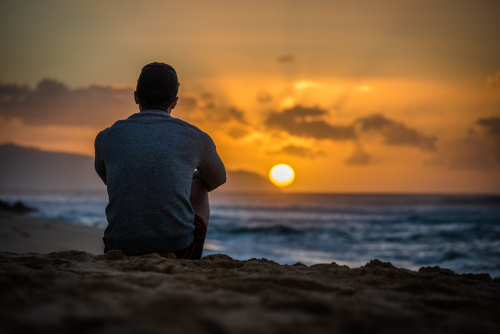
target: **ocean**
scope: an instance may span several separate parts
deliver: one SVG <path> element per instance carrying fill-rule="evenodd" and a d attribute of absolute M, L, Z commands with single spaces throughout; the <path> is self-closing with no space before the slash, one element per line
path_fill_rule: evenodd
<path fill-rule="evenodd" d="M 359 267 L 374 259 L 390 262 L 399 267 L 416 270 L 424 266 L 438 266 L 450 269 L 458 273 L 488 273 L 493 277 L 500 277 L 500 195 L 426 195 L 374 194 L 227 194 L 214 192 L 210 195 L 211 215 L 204 254 L 224 253 L 235 259 L 266 258 L 282 264 L 301 262 L 307 265 L 333 262 L 351 267 Z M 40 210 L 31 216 L 59 219 L 71 224 L 106 227 L 107 223 L 104 212 L 108 195 L 104 192 L 70 192 L 0 191 L 0 197 L 11 203 L 19 200 Z"/>

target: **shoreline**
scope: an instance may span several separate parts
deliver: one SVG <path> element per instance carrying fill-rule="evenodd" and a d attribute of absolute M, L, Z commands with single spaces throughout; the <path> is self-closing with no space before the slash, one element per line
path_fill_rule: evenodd
<path fill-rule="evenodd" d="M 102 240 L 104 229 L 95 227 L 90 227 L 72 224 L 64 221 L 28 216 L 2 211 L 0 211 L 0 252 L 25 253 L 48 253 L 69 250 L 74 250 L 85 251 L 94 254 L 103 254 L 104 245 Z"/>
<path fill-rule="evenodd" d="M 87 252 L 94 255 L 98 255 L 103 254 L 104 248 L 104 244 L 102 240 L 104 233 L 104 228 L 76 224 L 68 221 L 47 218 L 37 217 L 16 213 L 4 211 L 0 211 L 0 252 L 6 252 L 19 254 L 30 253 L 48 254 L 54 252 L 74 250 Z M 205 240 L 205 248 L 209 254 L 204 256 L 212 255 L 217 252 L 224 252 L 224 248 L 219 246 L 216 241 L 209 238 Z M 358 268 L 363 266 L 365 262 L 348 263 L 341 261 L 337 261 L 338 264 L 349 266 L 351 268 Z M 413 266 L 409 268 L 399 265 L 399 268 L 416 272 L 422 267 Z M 486 272 L 461 272 L 458 274 L 483 274 Z M 491 276 L 491 273 L 486 273 L 495 279 L 500 279 L 500 276 Z M 312 266 L 319 263 L 313 263 L 308 266 Z M 240 261 L 245 259 L 239 258 Z"/>

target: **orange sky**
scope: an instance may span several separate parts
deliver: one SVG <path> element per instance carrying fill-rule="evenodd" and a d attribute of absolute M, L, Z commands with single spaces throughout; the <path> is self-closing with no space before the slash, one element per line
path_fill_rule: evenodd
<path fill-rule="evenodd" d="M 287 1 L 191 1 L 168 3 L 164 1 L 79 1 L 21 1 L 1 3 L 0 104 L 0 143 L 11 142 L 26 146 L 92 155 L 95 135 L 101 130 L 137 111 L 131 94 L 142 66 L 155 60 L 175 66 L 181 83 L 179 106 L 171 114 L 194 124 L 212 136 L 228 170 L 250 170 L 266 177 L 273 164 L 286 163 L 295 168 L 296 180 L 286 191 L 307 192 L 500 192 L 500 26 L 498 1 Z"/>

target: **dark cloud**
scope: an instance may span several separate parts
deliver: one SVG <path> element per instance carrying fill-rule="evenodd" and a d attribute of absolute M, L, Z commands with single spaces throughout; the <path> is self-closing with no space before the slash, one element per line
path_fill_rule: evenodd
<path fill-rule="evenodd" d="M 174 109 L 176 113 L 179 112 L 186 113 L 188 114 L 196 111 L 198 108 L 200 104 L 199 100 L 196 97 L 192 96 L 179 96 L 178 104 L 177 105 L 175 109 Z"/>
<path fill-rule="evenodd" d="M 291 145 L 290 145 L 283 147 L 281 150 L 269 152 L 269 153 L 274 154 L 283 154 L 295 156 L 304 157 L 314 158 L 321 155 L 325 155 L 325 152 L 321 151 L 316 151 L 306 147 Z"/>
<path fill-rule="evenodd" d="M 220 103 L 211 93 L 204 93 L 200 96 L 193 93 L 184 93 L 179 95 L 179 100 L 177 106 L 172 112 L 172 116 L 192 123 L 201 124 L 207 122 L 226 122 L 240 115 L 232 115 L 231 111 L 226 109 L 222 110 L 219 109 Z"/>
<path fill-rule="evenodd" d="M 495 117 L 491 118 L 484 118 L 478 119 L 475 124 L 484 130 L 485 130 L 487 134 L 494 136 L 500 136 L 500 117 Z"/>
<path fill-rule="evenodd" d="M 219 101 L 213 97 L 211 93 L 204 93 L 199 96 L 190 92 L 185 94 L 179 94 L 179 100 L 177 106 L 173 112 L 173 115 L 179 115 L 188 116 L 193 114 L 197 114 L 204 113 L 208 116 L 212 114 L 206 110 L 216 109 L 219 105 Z"/>
<path fill-rule="evenodd" d="M 286 63 L 293 62 L 295 60 L 294 56 L 290 54 L 291 55 L 284 55 L 278 58 L 278 62 L 282 63 Z"/>
<path fill-rule="evenodd" d="M 261 103 L 266 103 L 271 102 L 273 98 L 272 96 L 269 92 L 262 90 L 264 91 L 259 91 L 257 95 L 257 101 Z"/>
<path fill-rule="evenodd" d="M 297 104 L 294 108 L 286 109 L 282 112 L 271 112 L 265 121 L 266 126 L 270 129 L 275 129 L 285 131 L 294 136 L 309 137 L 319 139 L 342 140 L 348 140 L 355 139 L 356 135 L 352 126 L 333 126 L 327 123 L 319 117 L 326 115 L 329 111 L 316 108 L 305 108 Z"/>
<path fill-rule="evenodd" d="M 370 156 L 365 152 L 360 144 L 356 144 L 355 148 L 353 152 L 350 157 L 346 160 L 345 161 L 346 164 L 351 165 L 365 165 L 369 164 L 370 160 Z"/>
<path fill-rule="evenodd" d="M 404 123 L 396 122 L 386 118 L 383 115 L 375 114 L 364 118 L 360 118 L 356 120 L 355 124 L 360 124 L 360 132 L 367 132 L 371 131 L 380 133 L 384 139 L 386 145 L 401 145 L 418 147 L 423 150 L 430 151 L 436 150 L 435 144 L 437 140 L 437 137 L 431 136 L 426 136 L 414 129 L 407 127 Z"/>
<path fill-rule="evenodd" d="M 404 146 L 417 147 L 424 151 L 436 151 L 436 145 L 437 137 L 427 136 L 416 130 L 409 127 L 403 123 L 389 119 L 382 115 L 375 114 L 355 120 L 351 125 L 343 126 L 331 125 L 323 119 L 329 111 L 318 108 L 306 108 L 298 105 L 290 109 L 286 109 L 282 112 L 271 112 L 265 121 L 265 125 L 270 129 L 285 131 L 293 136 L 333 140 L 331 141 L 351 140 L 356 143 L 355 149 L 345 163 L 349 165 L 365 165 L 370 163 L 371 159 L 370 155 L 363 150 L 357 139 L 369 133 L 379 134 L 384 140 L 384 144 L 394 146 Z M 287 147 L 279 151 L 270 153 L 286 153 L 294 155 L 311 156 L 311 152 L 305 148 L 297 147 Z M 498 125 L 495 120 L 488 119 L 486 120 L 478 120 L 477 124 L 492 131 L 498 131 Z"/>
<path fill-rule="evenodd" d="M 386 145 L 409 146 L 417 147 L 423 150 L 432 151 L 436 149 L 435 144 L 438 138 L 426 136 L 414 129 L 408 127 L 403 123 L 398 122 L 388 119 L 382 115 L 375 114 L 362 118 L 357 119 L 353 125 L 345 126 L 336 126 L 329 124 L 322 119 L 329 111 L 317 108 L 305 108 L 298 105 L 293 108 L 284 110 L 283 112 L 271 112 L 265 122 L 269 129 L 278 129 L 287 132 L 292 135 L 302 137 L 307 137 L 319 139 L 342 140 L 356 140 L 362 133 L 373 132 L 381 134 Z M 357 127 L 359 128 L 359 133 L 355 132 Z"/>
<path fill-rule="evenodd" d="M 207 112 L 202 110 L 201 114 L 202 112 L 204 119 L 201 121 L 210 121 L 214 122 L 223 123 L 229 122 L 233 120 L 239 123 L 245 125 L 249 125 L 244 116 L 244 111 L 234 107 L 229 108 L 221 108 L 214 112 Z"/>
<path fill-rule="evenodd" d="M 243 128 L 236 127 L 238 128 L 232 128 L 228 133 L 229 136 L 235 139 L 240 139 L 248 135 L 249 133 L 249 131 Z"/>
<path fill-rule="evenodd" d="M 243 124 L 247 124 L 246 120 L 244 118 L 244 113 L 243 111 L 233 107 L 229 109 L 229 113 L 230 117 L 234 119 Z"/>
<path fill-rule="evenodd" d="M 53 80 L 45 79 L 40 81 L 35 89 L 14 85 L 0 85 L 0 117 L 6 119 L 21 119 L 24 123 L 38 125 L 59 125 L 82 126 L 93 126 L 100 127 L 112 125 L 116 120 L 125 118 L 138 110 L 133 98 L 133 88 L 114 88 L 110 86 L 98 86 L 94 85 L 86 88 L 71 89 L 63 83 Z"/>
<path fill-rule="evenodd" d="M 363 118 L 361 118 L 356 121 L 357 123 L 361 124 L 361 130 L 364 131 L 376 130 L 380 130 L 385 127 L 388 126 L 392 125 L 394 122 L 385 118 L 384 116 L 377 114 L 376 114 Z"/>
<path fill-rule="evenodd" d="M 14 102 L 18 102 L 23 99 L 26 95 L 30 93 L 30 88 L 26 86 L 19 86 L 15 84 L 8 84 L 4 85 L 0 84 L 0 103 Z"/>

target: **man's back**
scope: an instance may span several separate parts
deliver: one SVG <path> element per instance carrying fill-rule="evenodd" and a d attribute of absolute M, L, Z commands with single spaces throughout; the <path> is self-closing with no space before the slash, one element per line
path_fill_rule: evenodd
<path fill-rule="evenodd" d="M 96 139 L 96 170 L 108 187 L 109 203 L 106 210 L 109 225 L 104 233 L 109 249 L 118 249 L 127 254 L 134 254 L 172 251 L 186 247 L 193 241 L 194 217 L 193 209 L 189 200 L 194 169 L 198 169 L 199 175 L 209 192 L 225 182 L 225 169 L 216 151 L 214 143 L 209 136 L 197 128 L 183 121 L 173 118 L 162 110 L 147 109 L 133 115 L 126 120 L 116 122 L 113 126 L 101 132 Z"/>

